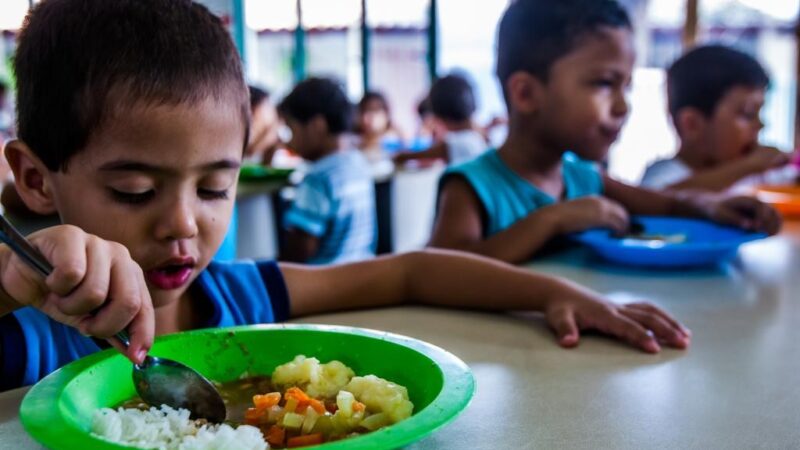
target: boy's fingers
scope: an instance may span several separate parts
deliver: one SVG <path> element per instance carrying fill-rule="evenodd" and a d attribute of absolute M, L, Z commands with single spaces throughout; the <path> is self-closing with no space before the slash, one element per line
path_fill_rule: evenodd
<path fill-rule="evenodd" d="M 691 337 L 691 331 L 664 311 L 656 306 L 649 303 L 632 303 L 625 305 L 625 308 L 629 308 L 641 310 L 655 314 L 659 316 L 673 327 L 681 331 L 686 337 Z"/>
<path fill-rule="evenodd" d="M 147 354 L 153 343 L 155 330 L 155 325 L 154 312 L 151 299 L 141 269 L 135 265 L 133 272 L 134 279 L 139 279 L 139 293 L 141 300 L 141 308 L 138 315 L 134 317 L 128 327 L 130 339 L 130 346 L 126 354 L 135 363 L 141 363 Z"/>
<path fill-rule="evenodd" d="M 69 238 L 60 239 L 56 242 L 44 246 L 53 249 L 44 255 L 53 268 L 53 272 L 49 275 L 45 281 L 47 288 L 52 292 L 60 296 L 66 296 L 75 289 L 80 284 L 83 279 L 87 269 L 86 250 L 86 241 L 83 235 L 70 235 Z"/>
<path fill-rule="evenodd" d="M 682 333 L 680 329 L 675 327 L 657 314 L 653 314 L 642 310 L 630 308 L 622 308 L 620 313 L 643 326 L 652 331 L 655 336 L 659 341 L 664 342 L 673 347 L 683 349 L 688 347 L 689 343 L 689 338 Z"/>
<path fill-rule="evenodd" d="M 110 255 L 101 248 L 88 245 L 86 249 L 86 266 L 84 278 L 79 285 L 59 302 L 59 309 L 66 315 L 79 315 L 88 314 L 104 305 L 110 297 L 110 282 L 112 267 L 112 261 Z"/>
<path fill-rule="evenodd" d="M 644 350 L 650 353 L 659 353 L 660 347 L 654 337 L 636 322 L 621 314 L 613 314 L 604 321 L 607 322 L 596 327 L 601 331 L 619 337 L 631 344 Z"/>
<path fill-rule="evenodd" d="M 552 314 L 548 317 L 548 321 L 555 333 L 559 344 L 563 347 L 575 347 L 579 341 L 579 330 L 575 320 L 573 312 L 571 310 L 561 309 Z"/>
<path fill-rule="evenodd" d="M 110 276 L 108 283 L 108 301 L 98 310 L 94 316 L 83 320 L 81 324 L 81 331 L 94 336 L 105 338 L 109 337 L 124 329 L 141 311 L 143 303 L 138 280 L 132 276 L 133 272 L 131 262 L 109 261 L 111 265 L 110 270 L 105 270 Z"/>

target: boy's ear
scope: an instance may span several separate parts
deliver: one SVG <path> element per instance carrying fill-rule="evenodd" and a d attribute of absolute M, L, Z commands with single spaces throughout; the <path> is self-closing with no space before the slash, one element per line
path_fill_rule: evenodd
<path fill-rule="evenodd" d="M 315 134 L 319 136 L 328 134 L 329 131 L 327 122 L 325 118 L 322 114 L 317 114 L 309 120 L 309 121 L 305 126 Z"/>
<path fill-rule="evenodd" d="M 525 114 L 529 114 L 537 112 L 541 107 L 544 99 L 545 85 L 539 78 L 527 72 L 522 71 L 518 71 L 511 74 L 506 82 L 506 93 L 510 108 L 514 111 Z"/>
<path fill-rule="evenodd" d="M 43 215 L 52 214 L 56 212 L 52 194 L 52 187 L 50 177 L 50 172 L 44 164 L 30 149 L 22 140 L 11 140 L 4 149 L 5 156 L 14 175 L 16 190 L 23 201 L 30 210 Z"/>
<path fill-rule="evenodd" d="M 697 138 L 704 130 L 707 121 L 705 116 L 699 109 L 692 107 L 684 107 L 679 110 L 673 120 L 677 131 L 683 140 L 692 140 Z"/>

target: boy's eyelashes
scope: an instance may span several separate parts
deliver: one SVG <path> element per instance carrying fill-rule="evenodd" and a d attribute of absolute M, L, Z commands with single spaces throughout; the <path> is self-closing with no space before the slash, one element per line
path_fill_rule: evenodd
<path fill-rule="evenodd" d="M 116 189 L 108 188 L 114 200 L 122 203 L 134 205 L 143 204 L 151 200 L 155 195 L 155 191 L 151 190 L 135 193 L 120 191 Z M 198 196 L 203 199 L 208 200 L 221 200 L 228 199 L 229 189 L 220 190 L 202 189 L 202 188 L 198 190 Z"/>

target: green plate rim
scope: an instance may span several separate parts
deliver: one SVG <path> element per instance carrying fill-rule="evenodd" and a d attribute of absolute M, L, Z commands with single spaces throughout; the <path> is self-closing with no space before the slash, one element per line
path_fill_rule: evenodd
<path fill-rule="evenodd" d="M 240 167 L 239 174 L 239 180 L 243 182 L 269 181 L 273 180 L 277 181 L 288 180 L 289 176 L 294 172 L 295 168 L 281 168 L 269 167 L 256 164 L 247 164 Z"/>
<path fill-rule="evenodd" d="M 327 450 L 347 449 L 352 450 L 385 449 L 397 448 L 422 439 L 453 421 L 469 404 L 475 392 L 475 378 L 468 366 L 455 355 L 435 345 L 403 335 L 366 328 L 334 325 L 310 324 L 261 324 L 209 329 L 196 330 L 159 337 L 156 342 L 165 342 L 175 339 L 180 339 L 187 335 L 267 330 L 306 330 L 359 335 L 387 341 L 410 348 L 433 360 L 442 371 L 444 380 L 442 390 L 427 407 L 415 413 L 410 419 L 365 435 L 314 447 Z M 26 432 L 38 442 L 50 448 L 73 448 L 81 450 L 77 447 L 62 447 L 70 433 L 86 432 L 75 427 L 59 413 L 60 396 L 71 381 L 96 363 L 111 357 L 122 357 L 115 349 L 108 349 L 75 361 L 59 369 L 42 379 L 27 392 L 20 407 L 20 420 Z M 136 448 L 114 444 L 97 438 L 96 448 L 115 449 L 132 449 Z"/>

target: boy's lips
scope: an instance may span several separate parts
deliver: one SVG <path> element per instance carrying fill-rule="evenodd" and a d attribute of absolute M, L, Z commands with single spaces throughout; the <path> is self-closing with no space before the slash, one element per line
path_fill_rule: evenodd
<path fill-rule="evenodd" d="M 181 257 L 177 258 L 173 258 L 153 269 L 145 271 L 145 278 L 150 284 L 159 289 L 169 290 L 179 288 L 186 284 L 191 277 L 195 264 L 194 258 L 188 257 Z"/>

